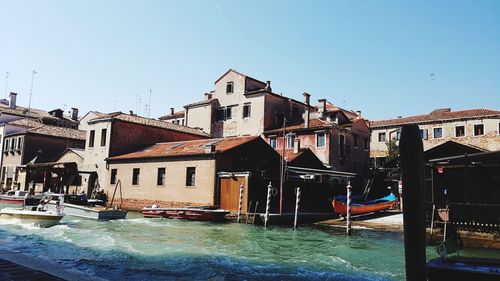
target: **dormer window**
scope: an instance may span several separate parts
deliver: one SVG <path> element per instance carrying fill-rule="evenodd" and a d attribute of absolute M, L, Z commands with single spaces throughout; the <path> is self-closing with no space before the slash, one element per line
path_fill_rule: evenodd
<path fill-rule="evenodd" d="M 227 82 L 226 89 L 226 94 L 232 94 L 234 91 L 234 84 L 231 80 L 231 82 Z"/>

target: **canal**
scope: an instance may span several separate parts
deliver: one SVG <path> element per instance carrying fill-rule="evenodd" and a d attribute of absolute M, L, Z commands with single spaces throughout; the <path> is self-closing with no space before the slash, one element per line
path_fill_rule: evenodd
<path fill-rule="evenodd" d="M 296 280 L 404 280 L 404 250 L 402 233 L 373 231 L 366 229 L 354 229 L 352 237 L 345 237 L 343 229 L 323 226 L 304 226 L 295 231 L 288 227 L 270 227 L 266 230 L 259 226 L 231 223 L 216 224 L 212 223 L 162 219 L 144 219 L 137 213 L 129 213 L 127 220 L 100 222 L 67 216 L 57 226 L 42 229 L 13 220 L 0 220 L 0 249 L 12 250 L 54 261 L 68 268 L 74 268 L 92 275 L 112 280 Z"/>

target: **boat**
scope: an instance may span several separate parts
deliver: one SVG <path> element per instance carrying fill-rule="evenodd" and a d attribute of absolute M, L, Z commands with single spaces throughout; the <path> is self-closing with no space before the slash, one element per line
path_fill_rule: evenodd
<path fill-rule="evenodd" d="M 29 192 L 26 191 L 16 190 L 11 190 L 3 194 L 0 194 L 0 203 L 15 204 L 24 204 L 25 199 L 25 195 Z M 40 200 L 43 196 L 43 194 L 39 194 L 39 195 L 30 196 L 26 199 L 30 200 L 30 204 L 27 205 L 37 205 Z"/>
<path fill-rule="evenodd" d="M 109 208 L 105 206 L 105 202 L 101 200 L 93 199 L 88 199 L 84 196 L 80 195 L 52 194 L 52 199 L 47 203 L 48 209 L 53 211 L 56 210 L 57 204 L 59 201 L 58 197 L 63 196 L 63 203 L 60 205 L 64 206 L 65 213 L 72 216 L 90 219 L 99 220 L 110 220 L 123 219 L 127 216 L 127 211 L 116 208 Z"/>
<path fill-rule="evenodd" d="M 351 205 L 351 215 L 359 215 L 377 212 L 390 209 L 397 201 L 397 197 L 392 193 L 384 197 L 368 201 L 362 200 L 356 198 L 352 198 Z M 336 213 L 342 215 L 347 215 L 347 209 L 346 196 L 336 196 L 332 202 L 334 208 Z"/>
<path fill-rule="evenodd" d="M 471 257 L 452 256 L 450 257 L 440 257 L 427 261 L 427 273 L 429 281 L 436 280 L 473 280 L 477 281 L 482 280 L 500 280 L 500 259 L 495 259 Z"/>
<path fill-rule="evenodd" d="M 64 217 L 63 208 L 58 206 L 55 211 L 48 210 L 46 203 L 49 201 L 45 197 L 40 200 L 40 204 L 38 206 L 26 205 L 21 208 L 4 208 L 0 210 L 0 218 L 5 219 L 19 219 L 23 221 L 23 222 L 32 223 L 36 226 L 43 227 L 50 227 L 58 224 L 60 220 Z"/>
<path fill-rule="evenodd" d="M 173 208 L 162 208 L 156 205 L 151 205 L 153 206 L 143 208 L 142 213 L 145 218 L 161 218 L 182 219 L 200 221 L 222 221 L 226 220 L 226 215 L 230 213 L 230 210 L 218 209 L 210 206 L 202 207 Z"/>

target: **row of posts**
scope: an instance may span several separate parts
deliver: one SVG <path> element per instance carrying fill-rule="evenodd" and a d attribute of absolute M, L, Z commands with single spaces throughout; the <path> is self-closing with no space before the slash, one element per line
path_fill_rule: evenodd
<path fill-rule="evenodd" d="M 351 211 L 352 191 L 352 187 L 349 180 L 347 186 L 347 199 L 346 228 L 346 232 L 349 237 L 351 234 Z M 267 193 L 266 208 L 264 220 L 264 225 L 266 228 L 269 220 L 272 193 L 272 188 L 271 181 L 268 186 Z M 296 195 L 296 199 L 294 219 L 294 229 L 298 228 L 297 227 L 298 221 L 298 215 L 300 204 L 301 189 L 298 186 L 295 190 Z M 241 224 L 242 218 L 243 197 L 244 189 L 244 185 L 242 184 L 240 185 L 239 200 L 239 204 L 237 222 Z M 257 200 L 255 207 L 253 217 L 254 223 L 258 204 Z M 248 214 L 246 217 L 246 223 L 248 223 Z M 250 207 L 251 209 L 251 202 Z"/>

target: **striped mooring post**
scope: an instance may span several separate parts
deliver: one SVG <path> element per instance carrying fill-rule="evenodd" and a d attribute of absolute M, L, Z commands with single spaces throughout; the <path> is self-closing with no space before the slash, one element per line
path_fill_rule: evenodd
<path fill-rule="evenodd" d="M 243 191 L 244 187 L 242 183 L 240 186 L 239 195 L 239 204 L 238 215 L 237 222 L 240 223 L 241 223 L 242 206 L 243 204 Z"/>
<path fill-rule="evenodd" d="M 351 204 L 352 186 L 350 185 L 350 181 L 348 181 L 347 188 L 347 212 L 346 216 L 347 220 L 347 224 L 346 231 L 348 236 L 352 235 L 351 234 Z"/>
<path fill-rule="evenodd" d="M 271 196 L 272 186 L 270 181 L 269 183 L 267 193 L 266 210 L 265 217 L 264 226 L 267 227 L 267 225 L 269 217 L 270 207 L 271 200 Z"/>
<path fill-rule="evenodd" d="M 294 229 L 296 229 L 297 228 L 298 214 L 300 199 L 300 193 L 301 195 L 300 187 L 297 187 L 296 190 L 296 203 L 295 212 L 294 225 Z"/>

